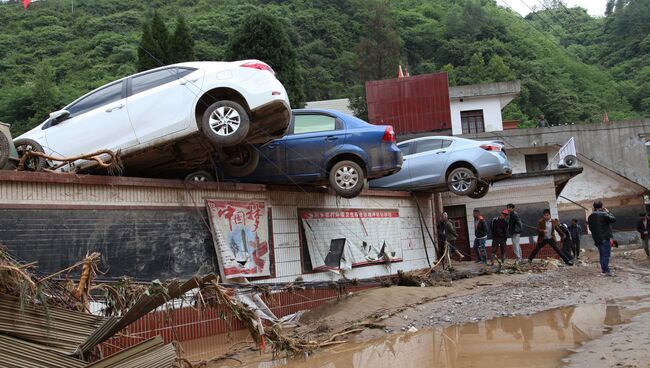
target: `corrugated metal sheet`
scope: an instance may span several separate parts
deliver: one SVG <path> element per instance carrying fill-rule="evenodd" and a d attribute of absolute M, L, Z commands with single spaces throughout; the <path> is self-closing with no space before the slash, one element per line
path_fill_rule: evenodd
<path fill-rule="evenodd" d="M 170 368 L 175 366 L 177 356 L 174 348 L 171 344 L 163 345 L 163 339 L 158 336 L 142 342 L 118 353 L 86 366 L 86 368 L 142 368 Z"/>
<path fill-rule="evenodd" d="M 65 356 L 61 354 L 49 351 L 37 345 L 29 343 L 25 341 L 7 336 L 0 335 L 0 368 L 48 368 L 55 367 L 78 368 L 85 367 L 87 363 L 77 359 Z"/>
<path fill-rule="evenodd" d="M 451 115 L 447 73 L 435 73 L 403 78 L 366 82 L 366 93 L 368 106 L 369 123 L 380 125 L 385 124 L 393 125 L 396 133 L 401 134 L 451 129 Z"/>
<path fill-rule="evenodd" d="M 53 306 L 44 307 L 30 304 L 22 305 L 19 300 L 4 295 L 0 300 L 0 332 L 7 335 L 26 341 L 41 345 L 47 349 L 63 354 L 72 355 L 78 352 L 78 347 L 86 343 L 87 338 L 95 333 L 100 328 L 114 323 L 115 318 L 107 318 L 95 316 L 80 312 L 76 312 Z M 80 351 L 88 351 L 93 345 Z"/>

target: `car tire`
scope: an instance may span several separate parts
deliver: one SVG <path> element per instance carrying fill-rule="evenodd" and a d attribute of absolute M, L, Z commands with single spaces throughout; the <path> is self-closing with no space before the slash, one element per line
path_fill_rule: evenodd
<path fill-rule="evenodd" d="M 250 119 L 246 109 L 239 104 L 235 102 L 227 100 L 222 100 L 212 104 L 207 108 L 202 117 L 201 126 L 203 133 L 211 142 L 220 147 L 231 147 L 242 143 L 246 138 L 250 128 Z"/>
<path fill-rule="evenodd" d="M 339 195 L 344 198 L 352 198 L 360 194 L 364 187 L 366 182 L 364 172 L 360 165 L 355 162 L 347 160 L 343 160 L 333 165 L 329 173 L 329 183 L 331 188 Z"/>
<path fill-rule="evenodd" d="M 477 181 L 474 173 L 471 168 L 465 167 L 464 166 L 456 168 L 450 172 L 446 179 L 449 190 L 454 194 L 462 196 L 467 195 L 471 193 L 475 190 L 477 185 Z"/>
<path fill-rule="evenodd" d="M 200 170 L 202 171 L 198 171 L 191 173 L 186 176 L 184 180 L 187 182 L 197 183 L 214 182 L 215 180 L 215 176 L 210 173 L 206 171 Z"/>
<path fill-rule="evenodd" d="M 42 146 L 37 142 L 31 139 L 24 138 L 22 139 L 18 139 L 13 142 L 18 153 L 19 159 L 22 159 L 24 153 L 28 151 L 32 151 L 44 153 Z M 24 171 L 41 171 L 45 168 L 46 164 L 46 159 L 42 157 L 31 157 L 26 160 L 24 167 Z"/>
<path fill-rule="evenodd" d="M 243 177 L 252 174 L 258 166 L 260 156 L 258 151 L 254 146 L 247 144 L 239 145 L 239 146 L 226 149 L 224 151 L 225 158 L 222 162 L 223 168 L 225 173 L 231 176 L 238 177 Z"/>
<path fill-rule="evenodd" d="M 5 135 L 0 132 L 0 169 L 4 168 L 8 162 L 10 154 L 10 144 L 9 140 Z"/>
<path fill-rule="evenodd" d="M 475 199 L 479 199 L 484 197 L 488 194 L 489 190 L 489 183 L 481 181 L 477 185 L 473 192 L 467 195 L 470 198 Z"/>

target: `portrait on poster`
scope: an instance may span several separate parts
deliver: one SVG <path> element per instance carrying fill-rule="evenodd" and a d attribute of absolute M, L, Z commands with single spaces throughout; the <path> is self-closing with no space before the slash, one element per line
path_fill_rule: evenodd
<path fill-rule="evenodd" d="M 215 249 L 219 252 L 218 256 L 225 278 L 271 276 L 267 206 L 264 201 L 239 201 L 206 199 L 209 216 L 214 236 L 218 228 L 223 241 L 217 242 L 215 237 Z"/>

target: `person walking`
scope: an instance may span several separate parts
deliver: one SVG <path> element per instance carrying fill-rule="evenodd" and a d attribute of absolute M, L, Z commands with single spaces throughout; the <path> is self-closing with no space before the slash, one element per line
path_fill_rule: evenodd
<path fill-rule="evenodd" d="M 545 245 L 549 245 L 560 257 L 566 265 L 573 265 L 572 261 L 557 247 L 555 233 L 559 234 L 561 239 L 563 239 L 564 235 L 559 226 L 558 222 L 551 219 L 551 214 L 549 209 L 545 209 L 543 212 L 543 217 L 539 220 L 536 228 L 537 232 L 537 243 L 535 248 L 528 259 L 530 264 L 537 254 Z"/>
<path fill-rule="evenodd" d="M 497 258 L 497 251 L 500 250 L 501 252 L 501 263 L 505 262 L 506 243 L 508 234 L 508 223 L 506 219 L 509 214 L 508 210 L 504 209 L 499 215 L 500 216 L 494 218 L 491 223 L 492 245 L 492 259 Z"/>
<path fill-rule="evenodd" d="M 456 248 L 457 233 L 456 228 L 453 222 L 448 218 L 448 215 L 445 211 L 442 216 L 444 223 L 444 230 L 447 243 L 449 247 L 449 256 L 451 257 L 455 254 L 459 256 L 459 260 L 463 261 L 464 255 Z"/>
<path fill-rule="evenodd" d="M 582 227 L 578 224 L 578 220 L 574 218 L 569 226 L 569 231 L 571 235 L 572 243 L 572 247 L 575 260 L 578 260 L 580 255 L 580 243 L 582 232 Z"/>
<path fill-rule="evenodd" d="M 520 244 L 520 237 L 523 226 L 523 224 L 518 214 L 515 210 L 515 205 L 511 203 L 507 205 L 507 209 L 509 213 L 508 220 L 508 234 L 512 241 L 513 249 L 517 262 L 522 262 L 522 254 Z"/>
<path fill-rule="evenodd" d="M 602 201 L 599 200 L 594 202 L 593 207 L 594 209 L 592 213 L 588 218 L 588 226 L 595 244 L 599 252 L 599 255 L 602 275 L 607 276 L 613 276 L 610 271 L 609 266 L 609 261 L 611 253 L 611 239 L 614 237 L 611 229 L 611 224 L 615 222 L 616 218 L 604 207 Z"/>
<path fill-rule="evenodd" d="M 484 218 L 481 214 L 479 210 L 474 210 L 473 212 L 475 232 L 474 246 L 477 256 L 478 262 L 485 264 L 487 263 L 487 255 L 485 243 L 486 243 L 488 230 Z"/>
<path fill-rule="evenodd" d="M 645 213 L 641 213 L 639 221 L 637 225 L 637 230 L 640 234 L 640 236 L 644 250 L 648 258 L 650 258 L 649 241 L 650 243 L 650 233 L 649 235 L 650 225 L 648 215 Z"/>

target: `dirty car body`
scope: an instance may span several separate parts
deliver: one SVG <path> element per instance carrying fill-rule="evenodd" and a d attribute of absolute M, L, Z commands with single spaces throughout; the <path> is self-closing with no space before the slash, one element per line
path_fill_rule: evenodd
<path fill-rule="evenodd" d="M 390 176 L 370 181 L 370 188 L 402 190 L 417 190 L 448 189 L 457 194 L 463 195 L 462 190 L 473 192 L 471 181 L 467 181 L 468 188 L 458 185 L 453 189 L 454 184 L 460 184 L 463 180 L 463 176 L 453 176 L 457 173 L 470 173 L 471 177 L 478 177 L 484 182 L 490 183 L 510 177 L 512 171 L 511 166 L 502 143 L 493 141 L 477 141 L 461 138 L 446 136 L 428 136 L 400 142 L 398 146 L 404 155 L 404 163 L 401 171 Z"/>
<path fill-rule="evenodd" d="M 30 139 L 40 144 L 46 154 L 56 157 L 70 157 L 105 149 L 121 152 L 128 172 L 136 173 L 140 170 L 162 171 L 177 168 L 189 171 L 195 166 L 200 168 L 218 149 L 245 144 L 264 143 L 284 135 L 290 121 L 291 110 L 285 89 L 269 66 L 257 59 L 231 62 L 192 62 L 170 65 L 136 74 L 107 84 L 81 97 L 59 111 L 52 113 L 46 121 L 14 140 Z M 87 169 L 94 165 L 93 161 L 75 162 L 75 171 Z"/>
<path fill-rule="evenodd" d="M 287 135 L 265 145 L 255 146 L 260 154 L 260 162 L 257 168 L 251 175 L 241 178 L 225 177 L 246 182 L 277 184 L 314 184 L 319 185 L 329 183 L 332 188 L 343 196 L 350 197 L 357 195 L 363 187 L 367 178 L 377 178 L 394 173 L 400 170 L 402 163 L 402 155 L 395 143 L 395 138 L 392 126 L 375 126 L 355 117 L 334 110 L 318 109 L 293 109 L 292 120 Z M 354 162 L 358 167 L 351 165 L 341 165 L 342 162 Z M 354 182 L 345 182 L 348 178 Z"/>

